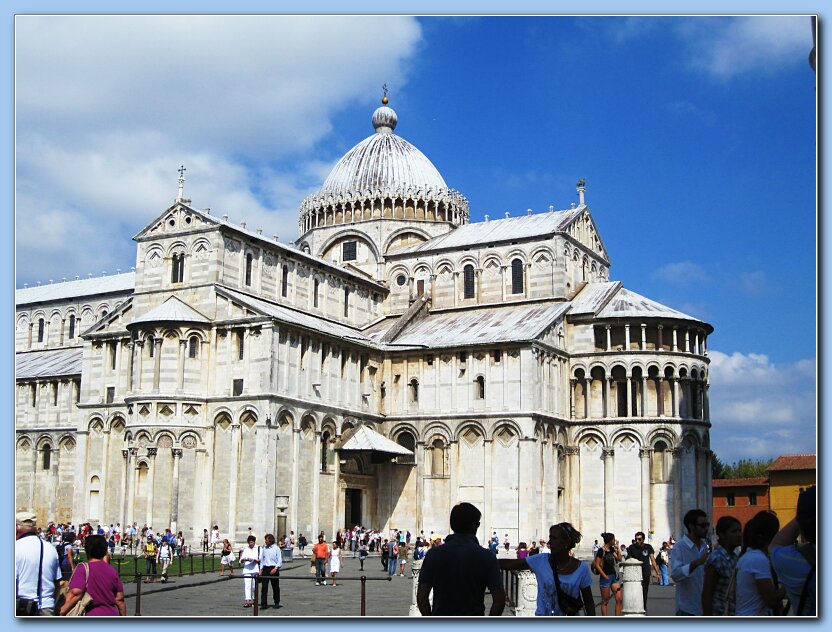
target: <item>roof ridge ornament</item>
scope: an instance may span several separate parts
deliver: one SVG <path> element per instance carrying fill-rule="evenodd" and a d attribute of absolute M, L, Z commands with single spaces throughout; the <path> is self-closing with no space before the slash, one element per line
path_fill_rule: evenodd
<path fill-rule="evenodd" d="M 185 182 L 184 173 L 187 169 L 182 164 L 178 170 L 179 175 L 178 182 L 178 192 L 176 201 L 180 202 L 184 201 L 184 184 Z"/>
<path fill-rule="evenodd" d="M 385 106 L 389 101 L 389 100 L 387 96 L 388 92 L 388 88 L 386 83 L 384 83 L 382 87 L 383 92 L 383 96 L 381 101 Z"/>

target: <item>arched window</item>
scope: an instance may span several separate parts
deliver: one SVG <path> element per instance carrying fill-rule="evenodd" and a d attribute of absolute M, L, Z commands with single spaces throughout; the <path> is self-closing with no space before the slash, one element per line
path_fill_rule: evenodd
<path fill-rule="evenodd" d="M 432 442 L 431 469 L 431 474 L 434 476 L 447 476 L 447 470 L 445 460 L 445 446 L 443 440 L 438 438 Z"/>
<path fill-rule="evenodd" d="M 521 294 L 524 292 L 523 263 L 521 259 L 515 258 L 512 262 L 511 266 L 512 270 L 512 294 Z"/>
<path fill-rule="evenodd" d="M 145 339 L 145 343 L 148 348 L 148 357 L 153 358 L 155 354 L 155 340 L 153 336 L 149 336 Z"/>
<path fill-rule="evenodd" d="M 349 307 L 350 289 L 345 287 L 344 292 L 344 316 L 349 318 Z"/>
<path fill-rule="evenodd" d="M 190 336 L 188 343 L 188 357 L 193 359 L 198 357 L 199 338 L 196 336 Z"/>
<path fill-rule="evenodd" d="M 320 455 L 321 463 L 321 471 L 326 472 L 328 468 L 328 455 L 330 439 L 331 434 L 327 431 L 322 433 L 321 440 L 321 445 L 320 447 L 321 451 Z"/>
<path fill-rule="evenodd" d="M 319 303 L 319 291 L 320 281 L 316 278 L 313 285 L 313 306 L 318 309 Z"/>
<path fill-rule="evenodd" d="M 475 395 L 476 399 L 481 400 L 485 400 L 485 380 L 483 376 L 478 376 L 475 380 Z"/>
<path fill-rule="evenodd" d="M 49 470 L 51 465 L 51 454 L 52 450 L 51 446 L 47 444 L 43 447 L 42 466 L 42 470 Z"/>
<path fill-rule="evenodd" d="M 76 318 L 74 314 L 69 316 L 69 324 L 68 339 L 74 339 L 75 335 Z"/>
<path fill-rule="evenodd" d="M 250 286 L 252 282 L 252 271 L 253 257 L 252 253 L 247 253 L 246 257 L 245 274 L 245 285 Z"/>
<path fill-rule="evenodd" d="M 464 298 L 467 299 L 474 298 L 475 294 L 475 290 L 474 269 L 473 265 L 469 264 L 464 267 Z"/>
<path fill-rule="evenodd" d="M 413 405 L 418 403 L 419 389 L 419 384 L 417 379 L 413 378 L 409 383 L 410 397 L 410 401 Z"/>
<path fill-rule="evenodd" d="M 398 444 L 414 453 L 410 455 L 402 455 L 396 458 L 397 463 L 402 464 L 415 464 L 415 451 L 416 447 L 415 438 L 409 431 L 403 431 L 397 436 L 396 441 Z"/>
<path fill-rule="evenodd" d="M 171 279 L 171 283 L 179 283 L 183 282 L 184 276 L 184 253 L 173 254 L 172 260 Z"/>
<path fill-rule="evenodd" d="M 651 456 L 651 482 L 656 483 L 667 482 L 669 473 L 668 470 L 668 446 L 664 441 L 660 440 L 654 444 Z"/>
<path fill-rule="evenodd" d="M 44 341 L 45 322 L 43 318 L 38 319 L 38 329 L 37 340 L 39 343 Z"/>
<path fill-rule="evenodd" d="M 289 266 L 284 264 L 282 270 L 281 295 L 283 297 L 288 297 Z"/>

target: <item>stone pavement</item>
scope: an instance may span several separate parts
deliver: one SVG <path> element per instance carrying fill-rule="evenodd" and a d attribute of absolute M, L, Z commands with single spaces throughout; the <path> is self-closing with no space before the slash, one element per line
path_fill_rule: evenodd
<path fill-rule="evenodd" d="M 408 616 L 411 603 L 413 586 L 408 567 L 405 577 L 395 576 L 389 582 L 377 555 L 367 559 L 364 564 L 365 572 L 359 570 L 359 562 L 346 552 L 337 586 L 333 588 L 329 578 L 326 586 L 315 586 L 314 574 L 309 574 L 309 560 L 296 559 L 286 564 L 281 574 L 281 596 L 282 608 L 259 610 L 258 617 L 360 617 L 361 575 L 366 575 L 366 615 L 372 617 Z M 170 578 L 166 584 L 159 583 L 143 584 L 141 592 L 141 615 L 163 617 L 230 617 L 253 616 L 253 608 L 243 608 L 243 587 L 239 567 L 232 578 L 209 574 Z M 674 588 L 651 585 L 647 608 L 651 616 L 671 616 L 675 613 Z M 136 604 L 136 584 L 126 584 L 125 593 L 128 616 L 134 615 Z M 596 605 L 600 600 L 597 577 L 593 576 Z M 491 601 L 486 595 L 486 612 Z M 511 616 L 508 607 L 503 616 Z M 615 610 L 610 603 L 610 614 Z M 596 612 L 600 617 L 600 609 L 596 607 Z"/>

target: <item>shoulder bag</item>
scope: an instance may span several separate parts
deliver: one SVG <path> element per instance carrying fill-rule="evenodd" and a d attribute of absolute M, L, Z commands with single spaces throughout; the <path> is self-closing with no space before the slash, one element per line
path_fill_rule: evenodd
<path fill-rule="evenodd" d="M 87 610 L 92 604 L 92 598 L 87 590 L 89 577 L 89 569 L 87 563 L 81 563 L 78 567 L 84 567 L 85 577 L 85 583 L 84 592 L 80 599 L 75 604 L 66 614 L 65 616 L 85 616 Z"/>
<path fill-rule="evenodd" d="M 559 608 L 562 613 L 567 616 L 576 616 L 585 606 L 581 597 L 574 597 L 564 592 L 561 588 L 556 564 L 553 555 L 549 554 L 549 558 L 550 566 L 553 572 L 556 588 L 556 597 Z"/>

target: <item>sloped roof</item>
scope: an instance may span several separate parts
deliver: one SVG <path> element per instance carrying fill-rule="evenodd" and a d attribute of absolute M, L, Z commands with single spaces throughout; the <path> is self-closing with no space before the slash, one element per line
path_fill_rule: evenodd
<path fill-rule="evenodd" d="M 142 323 L 165 322 L 208 323 L 209 319 L 176 297 L 172 295 L 160 305 L 152 309 L 144 314 L 133 319 L 130 324 L 134 325 Z"/>
<path fill-rule="evenodd" d="M 801 470 L 816 470 L 816 454 L 795 454 L 793 455 L 781 455 L 768 467 L 768 471 Z"/>
<path fill-rule="evenodd" d="M 748 478 L 720 479 L 713 479 L 712 483 L 712 487 L 745 487 L 764 486 L 768 485 L 768 478 L 764 477 L 752 477 Z"/>
<path fill-rule="evenodd" d="M 365 343 L 372 342 L 369 338 L 357 330 L 345 325 L 279 305 L 262 299 L 250 296 L 226 287 L 217 287 L 221 294 L 226 294 L 235 301 L 263 315 L 272 317 L 283 322 L 299 326 L 333 336 Z"/>
<path fill-rule="evenodd" d="M 81 375 L 83 350 L 81 347 L 17 353 L 15 357 L 15 379 L 32 379 L 37 378 L 76 375 Z"/>
<path fill-rule="evenodd" d="M 416 246 L 398 250 L 392 255 L 397 256 L 403 253 L 424 252 L 498 242 L 519 240 L 543 236 L 561 231 L 574 219 L 585 210 L 586 206 L 580 206 L 574 209 L 563 210 L 466 224 L 446 234 L 436 237 Z"/>
<path fill-rule="evenodd" d="M 437 312 L 431 314 L 408 325 L 391 343 L 397 346 L 406 345 L 435 348 L 452 347 L 477 344 L 529 341 L 537 338 L 544 330 L 565 313 L 569 306 L 566 302 L 549 302 Z"/>
<path fill-rule="evenodd" d="M 339 449 L 343 451 L 372 451 L 398 455 L 413 455 L 413 452 L 364 425 L 360 425 L 351 436 L 343 444 Z"/>
<path fill-rule="evenodd" d="M 569 315 L 594 315 L 604 308 L 609 301 L 622 287 L 621 281 L 615 281 L 613 282 L 597 282 L 587 283 L 576 296 L 572 300 Z"/>
<path fill-rule="evenodd" d="M 645 317 L 678 319 L 702 322 L 698 319 L 661 304 L 622 287 L 607 303 L 605 307 L 598 313 L 598 318 L 622 318 Z"/>
<path fill-rule="evenodd" d="M 119 274 L 83 279 L 19 289 L 15 290 L 15 301 L 16 305 L 62 300 L 118 292 L 131 292 L 135 286 L 135 272 L 128 272 Z"/>

